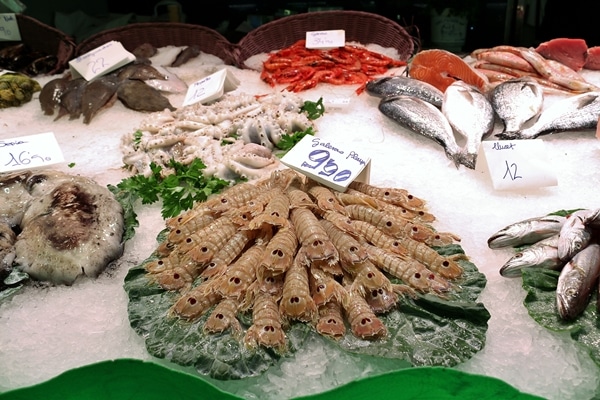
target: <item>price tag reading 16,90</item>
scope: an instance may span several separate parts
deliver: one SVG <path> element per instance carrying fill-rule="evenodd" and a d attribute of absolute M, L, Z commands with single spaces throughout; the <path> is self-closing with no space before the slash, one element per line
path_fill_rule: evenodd
<path fill-rule="evenodd" d="M 8 139 L 0 139 L 0 173 L 4 172 L 35 168 L 58 163 L 63 162 L 64 158 L 53 133 L 45 133 Z"/>
<path fill-rule="evenodd" d="M 286 165 L 329 187 L 341 191 L 345 191 L 349 184 L 360 176 L 363 181 L 368 182 L 368 175 L 370 171 L 370 158 L 359 152 L 337 144 L 325 139 L 307 135 L 288 152 L 280 161 Z"/>

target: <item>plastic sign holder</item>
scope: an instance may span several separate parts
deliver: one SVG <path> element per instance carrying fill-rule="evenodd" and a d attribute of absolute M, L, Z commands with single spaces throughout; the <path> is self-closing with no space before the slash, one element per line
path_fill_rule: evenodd
<path fill-rule="evenodd" d="M 200 80 L 193 83 L 188 89 L 183 104 L 185 106 L 196 103 L 206 103 L 217 99 L 223 96 L 224 93 L 235 90 L 239 86 L 240 82 L 230 70 L 226 68 L 224 68 Z"/>
<path fill-rule="evenodd" d="M 73 78 L 84 77 L 88 82 L 99 76 L 104 75 L 132 62 L 136 59 L 135 55 L 127 51 L 119 41 L 110 41 L 74 59 L 69 62 L 70 70 Z"/>
<path fill-rule="evenodd" d="M 59 163 L 64 161 L 64 157 L 53 132 L 44 133 L 0 140 L 0 173 L 5 172 L 36 168 Z"/>

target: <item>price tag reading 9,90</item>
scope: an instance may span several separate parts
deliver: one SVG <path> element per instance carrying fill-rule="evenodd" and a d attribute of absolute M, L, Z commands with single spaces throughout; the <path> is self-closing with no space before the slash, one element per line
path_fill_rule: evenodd
<path fill-rule="evenodd" d="M 45 133 L 8 139 L 0 139 L 0 173 L 19 170 L 35 168 L 58 163 L 63 162 L 64 158 L 53 133 Z"/>
<path fill-rule="evenodd" d="M 349 184 L 364 172 L 368 173 L 370 166 L 370 158 L 356 151 L 317 137 L 307 135 L 288 152 L 281 160 L 285 165 L 302 173 L 327 186 L 340 191 L 345 191 Z"/>
<path fill-rule="evenodd" d="M 529 140 L 497 141 L 484 141 L 480 146 L 476 169 L 481 170 L 482 165 L 486 166 L 493 184 L 494 189 L 501 190 L 512 190 L 551 186 L 557 185 L 557 179 L 552 169 L 545 150 L 543 141 L 537 139 Z"/>

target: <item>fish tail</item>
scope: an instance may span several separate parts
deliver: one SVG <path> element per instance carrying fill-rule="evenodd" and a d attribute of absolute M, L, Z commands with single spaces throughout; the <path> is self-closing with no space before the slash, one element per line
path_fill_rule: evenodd
<path fill-rule="evenodd" d="M 498 139 L 503 140 L 514 140 L 523 139 L 523 137 L 521 133 L 521 131 L 505 131 L 499 133 L 495 135 Z"/>

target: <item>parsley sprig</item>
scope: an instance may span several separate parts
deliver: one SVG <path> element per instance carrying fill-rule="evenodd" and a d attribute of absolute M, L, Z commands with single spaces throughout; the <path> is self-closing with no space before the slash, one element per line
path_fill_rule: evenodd
<path fill-rule="evenodd" d="M 132 237 L 135 230 L 139 225 L 135 211 L 135 203 L 140 199 L 142 204 L 152 204 L 162 199 L 161 216 L 166 219 L 177 215 L 184 211 L 192 208 L 196 202 L 205 201 L 211 194 L 216 193 L 229 186 L 229 181 L 214 177 L 205 177 L 201 171 L 207 167 L 200 158 L 187 165 L 183 164 L 171 159 L 166 166 L 173 171 L 165 175 L 161 166 L 153 162 L 150 165 L 151 173 L 148 177 L 139 174 L 124 179 L 116 185 L 108 185 L 109 189 L 121 203 L 125 212 L 126 231 L 125 236 L 126 240 Z"/>

